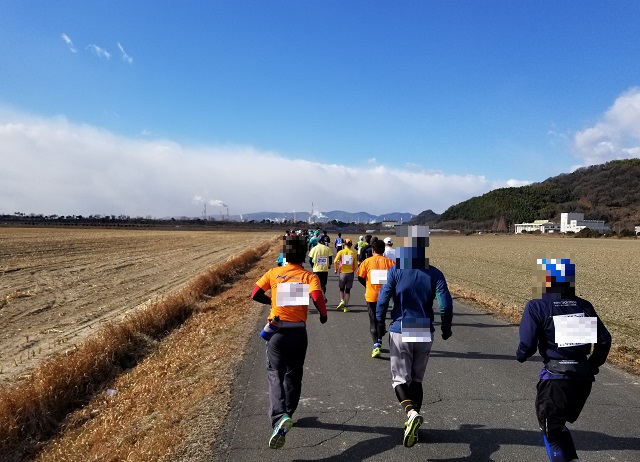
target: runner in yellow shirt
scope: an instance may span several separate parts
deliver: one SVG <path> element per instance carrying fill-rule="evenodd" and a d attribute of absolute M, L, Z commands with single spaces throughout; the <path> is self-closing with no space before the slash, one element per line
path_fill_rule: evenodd
<path fill-rule="evenodd" d="M 326 245 L 322 243 L 319 243 L 309 251 L 309 256 L 313 264 L 313 273 L 319 277 L 325 301 L 327 301 L 326 294 L 326 288 L 328 277 L 328 271 L 332 264 L 333 256 L 332 250 Z"/>
<path fill-rule="evenodd" d="M 350 291 L 353 285 L 354 277 L 357 265 L 357 254 L 352 248 L 353 244 L 351 239 L 347 238 L 345 241 L 345 247 L 337 253 L 335 262 L 337 271 L 339 272 L 339 291 L 341 300 L 336 309 L 338 310 L 343 309 L 344 313 L 348 312 L 348 305 L 350 297 Z"/>

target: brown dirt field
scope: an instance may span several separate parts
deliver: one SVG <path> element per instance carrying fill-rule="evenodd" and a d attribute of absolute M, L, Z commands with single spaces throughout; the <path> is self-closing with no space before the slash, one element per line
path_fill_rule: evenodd
<path fill-rule="evenodd" d="M 585 239 L 557 236 L 503 235 L 448 236 L 436 234 L 431 237 L 429 253 L 431 263 L 443 271 L 452 291 L 461 296 L 468 296 L 481 304 L 485 310 L 518 322 L 527 301 L 533 297 L 534 268 L 537 258 L 570 256 L 576 267 L 576 294 L 590 301 L 613 336 L 613 344 L 609 360 L 634 373 L 640 373 L 640 312 L 637 308 L 640 291 L 640 239 Z"/>
<path fill-rule="evenodd" d="M 70 348 L 89 336 L 106 322 L 114 320 L 156 297 L 166 295 L 209 267 L 222 262 L 271 236 L 255 232 L 77 229 L 21 228 L 0 228 L 0 385 L 20 380 L 45 359 Z"/>

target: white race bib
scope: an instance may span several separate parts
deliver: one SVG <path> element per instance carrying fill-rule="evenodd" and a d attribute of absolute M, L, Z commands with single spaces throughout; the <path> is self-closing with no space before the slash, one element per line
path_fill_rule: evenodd
<path fill-rule="evenodd" d="M 560 347 L 568 347 L 594 343 L 597 343 L 597 317 L 585 317 L 583 312 L 569 315 L 561 315 L 553 316 L 555 331 L 555 342 Z"/>
<path fill-rule="evenodd" d="M 408 343 L 424 343 L 431 342 L 432 340 L 430 325 L 430 318 L 407 318 L 401 320 L 401 325 L 402 341 Z"/>
<path fill-rule="evenodd" d="M 343 255 L 342 258 L 342 264 L 347 265 L 352 265 L 353 261 L 353 256 L 351 255 Z"/>
<path fill-rule="evenodd" d="M 326 256 L 319 256 L 317 257 L 316 258 L 316 265 L 321 266 L 328 266 L 328 257 Z"/>
<path fill-rule="evenodd" d="M 309 285 L 301 283 L 278 283 L 276 291 L 276 302 L 277 306 L 292 306 L 309 305 Z"/>
<path fill-rule="evenodd" d="M 375 270 L 371 270 L 370 273 L 369 272 L 371 284 L 385 284 L 387 281 L 387 275 L 388 271 L 384 270 L 377 269 Z"/>

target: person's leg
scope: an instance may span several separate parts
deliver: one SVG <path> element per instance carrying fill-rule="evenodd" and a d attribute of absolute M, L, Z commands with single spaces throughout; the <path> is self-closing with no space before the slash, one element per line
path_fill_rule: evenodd
<path fill-rule="evenodd" d="M 390 346 L 390 357 L 392 378 L 392 382 L 396 396 L 408 419 L 405 425 L 403 440 L 404 447 L 412 447 L 418 440 L 418 430 L 424 420 L 416 408 L 416 404 L 411 397 L 410 384 L 413 359 L 413 348 L 411 343 L 402 342 L 402 334 L 390 332 L 389 336 Z"/>
<path fill-rule="evenodd" d="M 303 369 L 307 346 L 307 336 L 305 328 L 283 328 L 275 334 L 268 343 L 269 394 L 271 406 L 270 410 L 273 430 L 269 442 L 269 447 L 276 449 L 284 446 L 286 439 L 286 434 L 293 424 L 292 417 L 297 408 L 301 393 Z"/>
<path fill-rule="evenodd" d="M 318 277 L 320 281 L 321 287 L 323 294 L 325 302 L 325 304 L 327 300 L 326 295 L 326 287 L 328 279 L 328 272 L 324 271 L 320 271 L 322 272 L 314 272 Z"/>
<path fill-rule="evenodd" d="M 304 363 L 308 344 L 308 340 L 306 328 L 292 328 L 287 330 L 287 352 L 286 371 L 284 375 L 285 404 L 286 412 L 291 418 L 297 408 L 301 394 L 303 371 Z"/>
<path fill-rule="evenodd" d="M 286 394 L 284 386 L 284 377 L 286 370 L 286 350 L 282 349 L 285 343 L 283 334 L 277 331 L 267 343 L 267 348 L 266 352 L 269 399 L 270 404 L 269 409 L 269 417 L 273 428 L 277 423 L 286 413 Z"/>
<path fill-rule="evenodd" d="M 564 380 L 540 380 L 537 386 L 536 411 L 547 454 L 551 462 L 567 462 L 578 459 L 575 447 L 571 433 L 566 426 L 567 421 L 574 422 L 579 415 L 590 393 L 592 383 L 588 381 Z"/>
<path fill-rule="evenodd" d="M 413 403 L 415 410 L 420 413 L 423 400 L 423 391 L 422 382 L 415 381 L 410 383 L 408 389 L 408 393 L 409 397 Z"/>
<path fill-rule="evenodd" d="M 345 284 L 344 275 L 343 273 L 339 273 L 338 279 L 339 287 L 339 293 L 340 301 L 336 309 L 341 310 L 344 306 L 344 296 Z"/>
<path fill-rule="evenodd" d="M 378 324 L 376 318 L 376 302 L 366 302 L 369 316 L 370 326 L 370 333 L 373 343 L 374 344 L 378 343 L 379 338 L 378 333 Z"/>
<path fill-rule="evenodd" d="M 345 276 L 344 302 L 344 308 L 346 313 L 347 309 L 348 304 L 349 306 L 350 296 L 350 291 L 353 285 L 354 277 L 354 273 L 346 273 Z"/>

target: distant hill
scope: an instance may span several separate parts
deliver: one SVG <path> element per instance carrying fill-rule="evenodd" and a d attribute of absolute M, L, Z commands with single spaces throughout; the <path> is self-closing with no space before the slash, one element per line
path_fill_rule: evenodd
<path fill-rule="evenodd" d="M 409 224 L 412 225 L 427 225 L 433 227 L 438 221 L 441 216 L 430 209 L 422 212 L 411 220 Z"/>
<path fill-rule="evenodd" d="M 438 219 L 437 225 L 444 228 L 471 229 L 495 229 L 496 223 L 503 221 L 508 226 L 518 223 L 529 222 L 539 219 L 547 219 L 558 222 L 562 212 L 580 212 L 585 214 L 585 218 L 603 220 L 610 226 L 631 229 L 640 223 L 640 159 L 628 159 L 608 162 L 604 164 L 581 168 L 570 174 L 563 174 L 528 186 L 498 189 L 449 207 Z"/>

